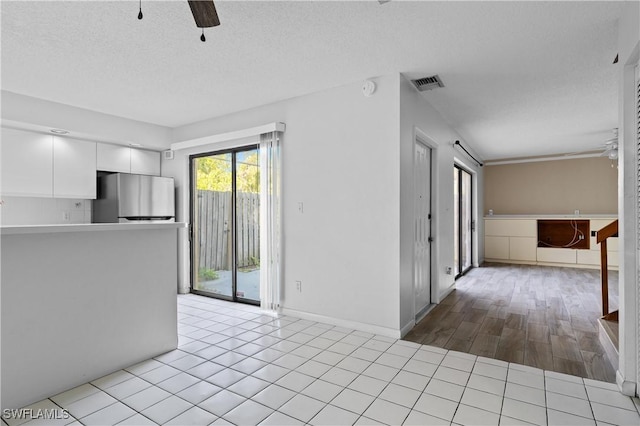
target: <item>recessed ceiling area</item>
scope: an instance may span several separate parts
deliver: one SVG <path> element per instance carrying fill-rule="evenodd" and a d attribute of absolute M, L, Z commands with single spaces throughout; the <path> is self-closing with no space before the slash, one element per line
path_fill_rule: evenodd
<path fill-rule="evenodd" d="M 599 150 L 617 125 L 617 66 L 611 63 L 616 55 L 618 19 L 623 2 L 412 2 L 392 1 L 380 5 L 378 1 L 306 2 L 245 2 L 215 1 L 221 26 L 205 30 L 207 41 L 203 44 L 186 1 L 142 1 L 144 20 L 138 20 L 138 1 L 1 1 L 2 90 L 17 93 L 171 128 L 382 75 L 401 73 L 410 79 L 438 74 L 446 87 L 422 93 L 483 160 Z"/>

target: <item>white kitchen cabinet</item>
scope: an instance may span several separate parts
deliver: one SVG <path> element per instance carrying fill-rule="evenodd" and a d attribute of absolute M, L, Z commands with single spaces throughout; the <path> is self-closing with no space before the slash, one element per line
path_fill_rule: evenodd
<path fill-rule="evenodd" d="M 489 259 L 502 260 L 509 260 L 509 237 L 495 236 L 485 236 L 485 258 Z"/>
<path fill-rule="evenodd" d="M 536 262 L 537 253 L 537 238 L 533 237 L 509 237 L 509 260 L 528 261 Z"/>
<path fill-rule="evenodd" d="M 152 175 L 159 176 L 160 174 L 160 154 L 159 152 L 136 149 L 131 149 L 131 173 L 136 174 Z"/>
<path fill-rule="evenodd" d="M 97 170 L 101 171 L 139 174 L 160 176 L 160 152 L 137 149 L 124 146 L 97 143 Z"/>
<path fill-rule="evenodd" d="M 59 137 L 54 137 L 53 146 L 53 196 L 56 198 L 69 198 L 92 199 L 96 199 L 96 143 L 92 142 L 82 141 Z"/>
<path fill-rule="evenodd" d="M 24 196 L 51 197 L 53 192 L 53 136 L 44 134 L 11 129 L 2 128 L 1 149 L 1 193 L 6 196 Z"/>
<path fill-rule="evenodd" d="M 127 146 L 114 145 L 101 143 L 97 143 L 97 170 L 102 171 L 114 172 L 131 173 L 131 148 Z"/>

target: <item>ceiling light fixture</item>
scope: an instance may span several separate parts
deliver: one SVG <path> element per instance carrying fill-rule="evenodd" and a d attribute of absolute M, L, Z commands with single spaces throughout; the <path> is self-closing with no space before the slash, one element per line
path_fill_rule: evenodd
<path fill-rule="evenodd" d="M 206 38 L 204 32 L 204 28 L 219 26 L 220 22 L 217 13 L 213 0 L 188 0 L 189 5 L 197 27 L 202 29 L 202 33 L 200 37 L 201 42 L 205 42 Z M 143 20 L 143 14 L 141 8 L 141 0 L 139 0 L 139 7 L 138 20 Z"/>
<path fill-rule="evenodd" d="M 50 132 L 56 134 L 62 135 L 70 133 L 69 132 L 69 131 L 61 129 L 51 129 Z"/>
<path fill-rule="evenodd" d="M 138 143 L 129 143 L 129 146 L 136 147 L 142 147 L 142 144 Z"/>

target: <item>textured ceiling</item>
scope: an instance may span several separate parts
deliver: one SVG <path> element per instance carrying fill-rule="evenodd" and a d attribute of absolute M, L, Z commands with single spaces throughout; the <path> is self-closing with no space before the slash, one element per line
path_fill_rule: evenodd
<path fill-rule="evenodd" d="M 202 44 L 186 1 L 143 1 L 144 20 L 137 21 L 138 1 L 2 2 L 2 89 L 136 120 L 173 127 L 377 76 L 400 72 L 412 78 L 438 73 L 447 87 L 424 94 L 443 116 L 484 159 L 564 153 L 601 147 L 617 123 L 617 68 L 611 63 L 616 54 L 617 22 L 622 6 L 615 2 L 403 2 L 397 0 L 381 5 L 375 0 L 360 2 L 271 2 L 215 1 L 223 25 L 206 31 L 207 42 Z"/>

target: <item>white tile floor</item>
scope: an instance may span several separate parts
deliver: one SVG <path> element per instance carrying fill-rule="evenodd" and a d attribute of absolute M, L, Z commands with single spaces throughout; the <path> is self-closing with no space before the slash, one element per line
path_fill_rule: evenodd
<path fill-rule="evenodd" d="M 194 425 L 225 424 L 248 425 L 369 425 L 373 424 L 406 425 L 487 425 L 534 424 L 581 425 L 640 425 L 639 401 L 620 394 L 614 385 L 418 344 L 290 317 L 273 318 L 262 314 L 258 308 L 192 295 L 178 296 L 179 348 L 40 402 L 29 408 L 66 408 L 73 418 L 57 421 L 2 420 L 8 426 L 41 424 L 128 425 Z"/>

